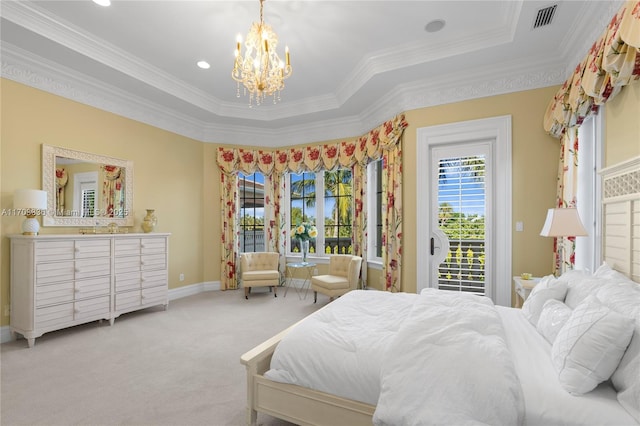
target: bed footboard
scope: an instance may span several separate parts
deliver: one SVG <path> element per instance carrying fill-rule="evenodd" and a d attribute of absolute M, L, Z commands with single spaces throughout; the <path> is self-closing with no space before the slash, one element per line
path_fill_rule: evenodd
<path fill-rule="evenodd" d="M 269 369 L 272 356 L 276 347 L 281 340 L 295 324 L 242 355 L 240 360 L 242 364 L 246 366 L 247 380 L 247 404 L 246 421 L 248 425 L 256 425 L 258 411 L 301 425 L 347 425 L 352 426 L 371 425 L 375 407 L 370 405 L 294 385 L 275 382 L 265 378 L 263 374 Z"/>

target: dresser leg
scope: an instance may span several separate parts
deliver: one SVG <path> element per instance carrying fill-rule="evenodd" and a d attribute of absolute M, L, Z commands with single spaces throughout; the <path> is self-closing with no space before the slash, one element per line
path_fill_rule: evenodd
<path fill-rule="evenodd" d="M 31 348 L 34 346 L 35 342 L 35 338 L 27 338 L 28 347 Z"/>

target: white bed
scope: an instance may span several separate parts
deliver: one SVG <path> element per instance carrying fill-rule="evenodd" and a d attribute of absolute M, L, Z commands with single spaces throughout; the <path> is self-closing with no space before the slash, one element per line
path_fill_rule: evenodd
<path fill-rule="evenodd" d="M 629 347 L 613 377 L 627 389 L 618 393 L 611 380 L 606 380 L 591 391 L 579 396 L 571 395 L 560 382 L 551 345 L 526 316 L 530 311 L 497 306 L 494 310 L 500 326 L 496 327 L 487 310 L 489 325 L 481 327 L 494 329 L 489 335 L 490 351 L 473 355 L 482 361 L 476 367 L 482 374 L 473 374 L 453 350 L 441 347 L 443 340 L 426 341 L 426 345 L 436 347 L 428 356 L 437 369 L 425 373 L 423 363 L 407 361 L 416 358 L 410 343 L 396 348 L 397 335 L 433 334 L 432 329 L 420 325 L 435 320 L 429 313 L 438 307 L 422 300 L 421 309 L 427 316 L 403 329 L 416 299 L 440 300 L 436 292 L 423 295 L 357 291 L 344 296 L 243 355 L 240 361 L 247 366 L 247 424 L 255 424 L 258 411 L 301 425 L 358 425 L 471 423 L 545 425 L 637 425 L 640 420 L 637 404 L 640 397 L 640 356 L 627 356 L 640 352 L 640 310 L 631 305 L 632 337 Z M 640 279 L 640 158 L 604 171 L 603 252 L 606 261 L 637 283 Z M 571 298 L 585 299 L 586 277 L 573 291 Z M 451 387 L 462 377 L 473 377 L 466 385 Z M 448 367 L 440 366 L 441 358 L 453 358 L 453 364 Z M 497 347 L 496 365 L 486 356 Z M 289 348 L 302 346 L 307 351 L 287 353 Z M 329 345 L 342 348 L 337 354 L 326 350 Z M 397 374 L 398 368 L 406 369 L 406 379 Z M 636 284 L 630 281 L 635 298 Z M 471 346 L 485 346 L 481 341 Z M 407 382 L 408 378 L 417 378 L 415 382 Z M 575 310 L 578 300 L 570 307 Z M 446 321 L 437 328 L 448 326 Z"/>

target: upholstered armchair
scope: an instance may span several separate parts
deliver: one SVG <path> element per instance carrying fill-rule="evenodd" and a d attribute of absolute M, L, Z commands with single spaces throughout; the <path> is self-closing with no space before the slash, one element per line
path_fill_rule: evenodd
<path fill-rule="evenodd" d="M 275 297 L 277 297 L 276 287 L 280 284 L 279 259 L 279 253 L 273 252 L 249 252 L 241 254 L 241 276 L 242 286 L 244 287 L 245 299 L 247 299 L 252 287 L 269 286 L 273 292 Z"/>
<path fill-rule="evenodd" d="M 317 303 L 317 292 L 327 295 L 332 300 L 352 290 L 357 289 L 362 261 L 362 257 L 347 255 L 333 255 L 330 257 L 329 270 L 329 274 L 315 276 L 311 278 L 311 287 L 314 292 L 314 303 Z"/>

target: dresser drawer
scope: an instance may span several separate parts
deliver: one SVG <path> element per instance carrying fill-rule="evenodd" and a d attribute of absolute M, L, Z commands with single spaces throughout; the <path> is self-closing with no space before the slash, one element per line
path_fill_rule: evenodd
<path fill-rule="evenodd" d="M 151 288 L 146 288 L 142 290 L 142 299 L 141 301 L 142 305 L 153 305 L 162 303 L 166 303 L 168 295 L 167 287 L 153 287 Z"/>
<path fill-rule="evenodd" d="M 35 244 L 35 253 L 37 262 L 42 262 L 66 260 L 70 260 L 74 259 L 75 253 L 73 240 L 67 240 L 65 241 L 40 241 Z"/>
<path fill-rule="evenodd" d="M 115 278 L 115 290 L 117 293 L 125 291 L 140 289 L 141 283 L 141 279 L 140 272 L 129 273 L 117 274 Z"/>
<path fill-rule="evenodd" d="M 67 303 L 65 304 L 55 305 L 42 308 L 37 308 L 35 312 L 35 323 L 37 328 L 43 328 L 43 329 L 64 327 L 70 324 L 73 320 L 73 316 L 74 310 L 73 303 Z"/>
<path fill-rule="evenodd" d="M 139 238 L 128 238 L 124 239 L 119 239 L 115 240 L 115 256 L 117 257 L 126 256 L 139 255 L 141 251 L 141 243 Z"/>
<path fill-rule="evenodd" d="M 40 307 L 68 302 L 72 302 L 74 298 L 74 289 L 73 280 L 64 282 L 47 285 L 36 286 L 36 307 Z"/>
<path fill-rule="evenodd" d="M 74 261 L 62 261 L 64 262 L 42 263 L 38 263 L 36 266 L 36 286 L 50 284 L 55 282 L 68 281 L 72 281 L 74 278 Z"/>
<path fill-rule="evenodd" d="M 141 303 L 141 294 L 140 289 L 136 291 L 132 291 L 120 293 L 116 294 L 115 299 L 115 310 L 118 311 L 128 310 L 134 308 L 140 307 Z"/>
<path fill-rule="evenodd" d="M 143 255 L 141 259 L 141 270 L 145 270 L 166 269 L 166 254 L 155 254 L 153 255 Z"/>
<path fill-rule="evenodd" d="M 142 272 L 141 277 L 141 284 L 142 288 L 154 287 L 159 286 L 168 286 L 168 275 L 166 270 L 158 270 L 156 271 L 146 271 Z"/>
<path fill-rule="evenodd" d="M 111 269 L 111 263 L 110 258 L 96 258 L 92 259 L 77 260 L 75 263 L 75 279 L 81 279 L 95 277 L 99 276 L 110 275 Z"/>
<path fill-rule="evenodd" d="M 107 318 L 110 311 L 110 296 L 103 296 L 101 297 L 93 298 L 75 302 L 74 307 L 74 320 L 78 321 L 103 316 Z"/>
<path fill-rule="evenodd" d="M 102 240 L 76 240 L 75 245 L 75 258 L 78 259 L 98 257 L 110 257 L 111 253 L 111 241 L 107 239 Z"/>
<path fill-rule="evenodd" d="M 133 272 L 140 271 L 141 267 L 141 260 L 140 256 L 129 256 L 125 257 L 116 258 L 115 263 L 115 272 L 116 274 Z"/>
<path fill-rule="evenodd" d="M 110 295 L 111 280 L 111 276 L 103 276 L 84 280 L 76 281 L 75 286 L 75 300 L 83 299 L 106 295 Z"/>
<path fill-rule="evenodd" d="M 166 238 L 150 237 L 146 237 L 141 240 L 141 252 L 144 256 L 144 254 L 164 254 L 166 251 Z"/>

